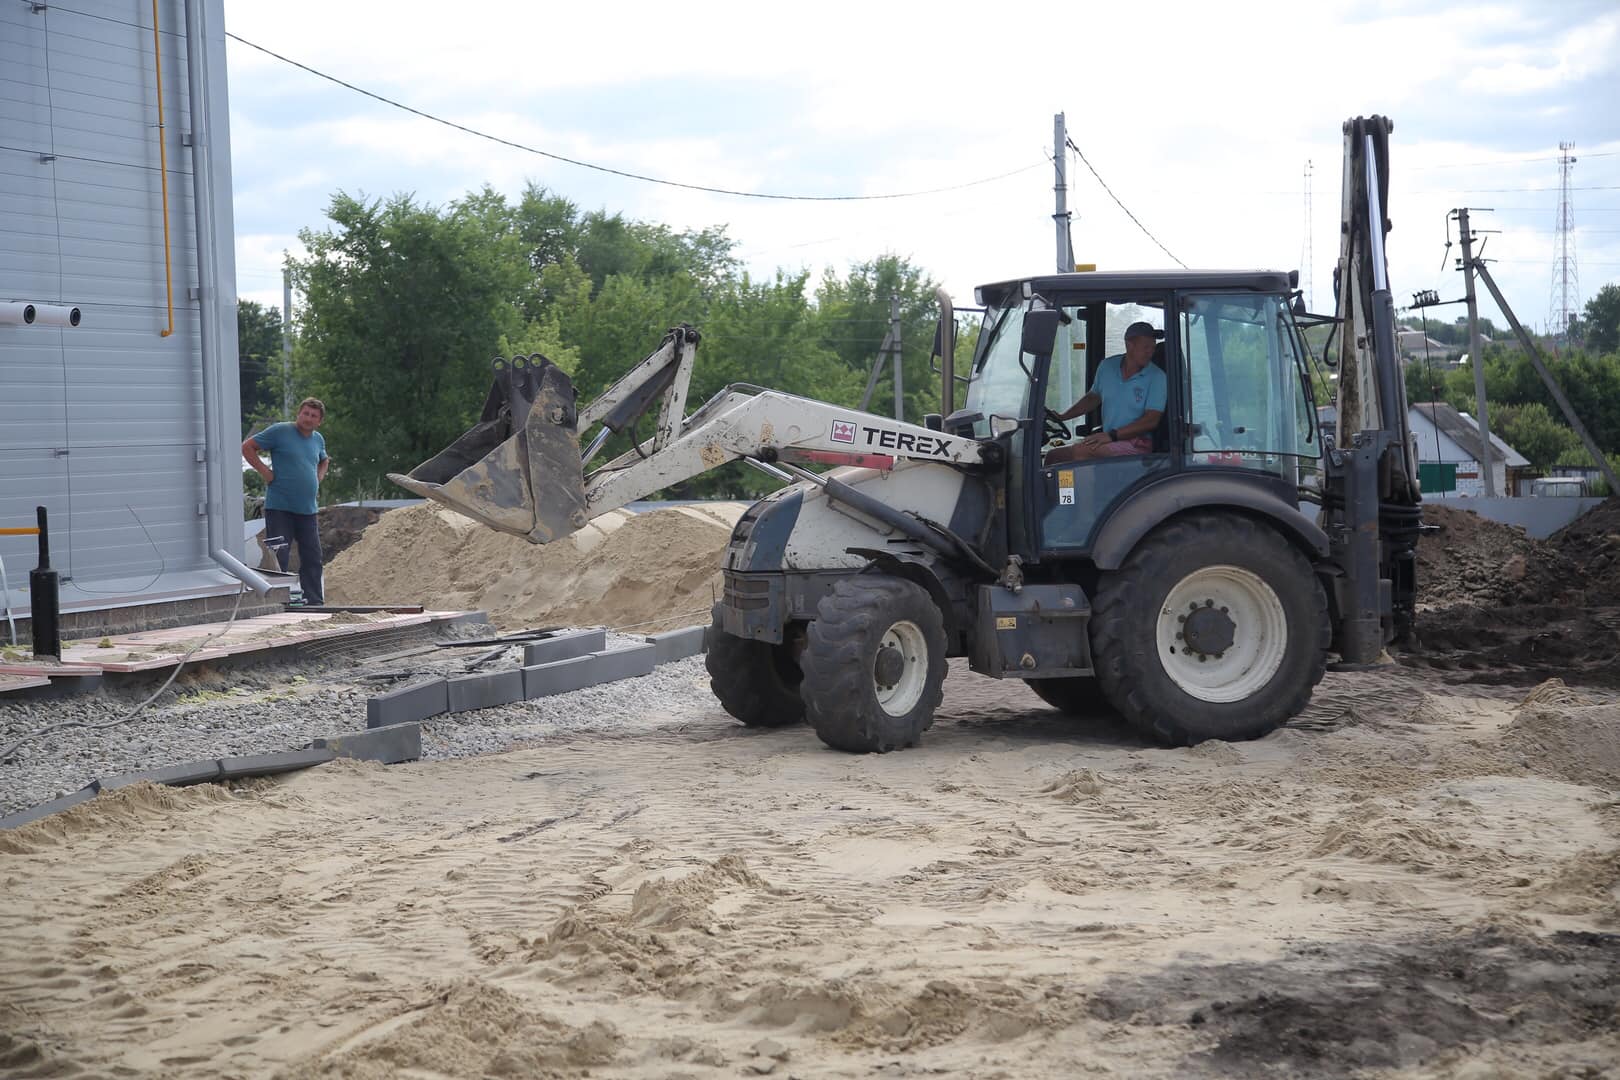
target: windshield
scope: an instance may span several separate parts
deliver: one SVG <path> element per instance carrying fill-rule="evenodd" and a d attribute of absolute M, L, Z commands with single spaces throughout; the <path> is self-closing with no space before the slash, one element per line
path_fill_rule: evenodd
<path fill-rule="evenodd" d="M 992 416 L 1016 419 L 1026 416 L 1030 382 L 1029 376 L 1020 362 L 1024 315 L 1022 305 L 1002 309 L 991 309 L 985 314 L 985 329 L 964 404 L 969 411 L 981 413 L 974 425 L 974 436 L 982 439 L 991 437 L 990 422 Z"/>

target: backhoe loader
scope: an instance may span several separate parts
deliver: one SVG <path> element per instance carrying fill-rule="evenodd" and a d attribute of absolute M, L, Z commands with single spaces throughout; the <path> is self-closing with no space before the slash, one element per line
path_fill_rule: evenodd
<path fill-rule="evenodd" d="M 743 725 L 769 727 L 807 721 L 832 748 L 877 753 L 915 745 L 941 701 L 947 657 L 965 656 L 975 673 L 1024 680 L 1049 704 L 1074 714 L 1109 705 L 1147 737 L 1170 746 L 1264 736 L 1304 708 L 1330 660 L 1349 669 L 1370 664 L 1411 625 L 1420 501 L 1384 257 L 1389 121 L 1373 116 L 1347 121 L 1335 317 L 1307 314 L 1292 271 L 1092 272 L 1044 275 L 984 285 L 975 292 L 985 317 L 964 376 L 955 374 L 954 313 L 943 295 L 938 343 L 943 409 L 917 425 L 759 388 L 732 385 L 687 416 L 685 403 L 700 333 L 683 324 L 598 400 L 581 407 L 567 374 L 541 357 L 501 361 L 479 425 L 397 484 L 477 520 L 542 545 L 572 533 L 594 517 L 731 461 L 743 460 L 783 483 L 742 515 L 723 554 L 724 595 L 714 607 L 706 660 L 716 698 Z M 1085 437 L 1099 418 L 1057 419 L 1084 391 L 1104 357 L 1119 351 L 1126 325 L 1147 320 L 1163 339 L 1153 358 L 1167 372 L 1167 405 L 1146 453 L 1081 462 L 1050 451 Z M 1320 433 L 1302 326 L 1314 321 L 1334 328 L 1323 361 L 1337 371 L 1337 440 Z M 602 465 L 591 466 L 612 433 L 632 433 L 633 448 Z M 649 437 L 635 435 L 637 418 L 657 412 Z M 953 408 L 958 381 L 967 384 L 963 408 Z"/>

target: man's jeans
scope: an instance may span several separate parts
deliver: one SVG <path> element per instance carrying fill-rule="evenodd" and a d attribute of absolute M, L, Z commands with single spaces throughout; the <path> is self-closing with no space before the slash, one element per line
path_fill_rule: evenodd
<path fill-rule="evenodd" d="M 321 605 L 324 601 L 322 582 L 322 558 L 317 515 L 296 513 L 268 508 L 264 511 L 266 543 L 276 554 L 281 571 L 286 571 L 289 562 L 291 543 L 297 543 L 300 563 L 299 574 L 304 604 Z"/>

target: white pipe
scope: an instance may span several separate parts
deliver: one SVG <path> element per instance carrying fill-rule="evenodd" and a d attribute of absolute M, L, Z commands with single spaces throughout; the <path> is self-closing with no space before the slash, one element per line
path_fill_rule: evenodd
<path fill-rule="evenodd" d="M 79 307 L 63 305 L 45 305 L 33 305 L 35 309 L 35 316 L 33 321 L 35 325 L 65 327 L 76 327 L 80 325 L 81 313 Z"/>
<path fill-rule="evenodd" d="M 35 321 L 37 311 L 36 304 L 20 301 L 0 302 L 0 325 L 29 325 Z"/>
<path fill-rule="evenodd" d="M 271 585 L 228 551 L 227 543 L 241 544 L 241 535 L 230 541 L 226 536 L 224 502 L 226 487 L 223 470 L 225 458 L 220 443 L 222 404 L 218 366 L 222 352 L 217 308 L 220 276 L 216 248 L 216 224 L 213 197 L 214 177 L 210 153 L 211 109 L 207 95 L 209 46 L 204 23 L 207 0 L 185 0 L 186 48 L 191 130 L 192 183 L 199 284 L 199 341 L 201 357 L 205 435 L 206 517 L 210 558 L 262 596 L 269 593 Z"/>

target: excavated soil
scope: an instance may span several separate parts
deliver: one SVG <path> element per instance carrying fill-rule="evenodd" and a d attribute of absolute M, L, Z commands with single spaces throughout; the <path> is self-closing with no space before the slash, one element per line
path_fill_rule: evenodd
<path fill-rule="evenodd" d="M 1422 536 L 1417 553 L 1419 613 L 1414 637 L 1400 650 L 1400 663 L 1431 671 L 1444 681 L 1516 686 L 1554 677 L 1585 686 L 1620 687 L 1620 667 L 1615 661 L 1620 648 L 1620 500 L 1611 499 L 1544 541 L 1532 540 L 1522 529 L 1490 521 L 1466 509 L 1429 503 L 1423 507 L 1424 522 L 1439 528 Z"/>
<path fill-rule="evenodd" d="M 438 610 L 484 610 L 501 629 L 563 625 L 604 625 L 647 632 L 704 622 L 721 588 L 719 561 L 740 508 L 737 504 L 662 509 L 641 514 L 618 511 L 600 517 L 578 533 L 549 545 L 534 545 L 517 536 L 497 532 L 432 503 L 391 511 L 326 568 L 327 601 L 340 604 L 418 603 Z"/>

